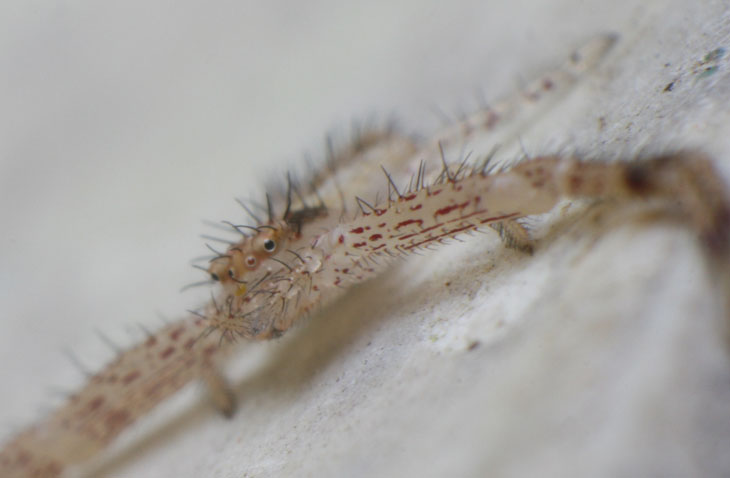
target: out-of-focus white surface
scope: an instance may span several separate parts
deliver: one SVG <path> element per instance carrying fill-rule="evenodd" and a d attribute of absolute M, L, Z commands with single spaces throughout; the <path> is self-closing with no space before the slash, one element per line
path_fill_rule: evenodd
<path fill-rule="evenodd" d="M 345 130 L 351 119 L 397 114 L 407 131 L 430 132 L 439 122 L 434 109 L 456 112 L 477 107 L 477 90 L 493 101 L 553 65 L 598 32 L 614 31 L 622 36 L 614 51 L 566 102 L 522 141 L 531 155 L 563 148 L 605 158 L 699 146 L 713 155 L 730 178 L 730 67 L 727 54 L 712 72 L 703 73 L 702 57 L 719 47 L 730 51 L 730 19 L 725 1 L 510 1 L 394 1 L 355 6 L 334 2 L 154 2 L 5 2 L 0 8 L 0 213 L 3 232 L 0 236 L 0 417 L 7 432 L 40 416 L 42 406 L 58 403 L 54 389 L 78 387 L 83 377 L 63 356 L 68 349 L 92 370 L 113 356 L 94 331 L 127 345 L 140 336 L 136 322 L 154 328 L 159 315 L 174 318 L 206 297 L 206 291 L 177 293 L 181 285 L 201 279 L 188 260 L 205 252 L 197 233 L 211 231 L 199 222 L 240 217 L 232 197 L 260 193 L 261 180 L 280 173 L 306 150 L 317 152 L 326 130 Z M 363 286 L 280 342 L 251 346 L 232 367 L 241 408 L 230 422 L 219 417 L 190 390 L 128 436 L 99 474 L 130 477 L 193 476 L 718 476 L 730 474 L 730 369 L 718 295 L 693 236 L 674 224 L 624 221 L 619 214 L 607 227 L 592 227 L 586 218 L 555 227 L 531 258 L 504 249 L 493 236 L 478 236 L 402 266 Z"/>

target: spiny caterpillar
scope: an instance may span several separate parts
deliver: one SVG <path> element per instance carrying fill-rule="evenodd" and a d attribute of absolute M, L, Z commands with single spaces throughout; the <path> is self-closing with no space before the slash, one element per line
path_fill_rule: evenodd
<path fill-rule="evenodd" d="M 361 207 L 351 220 L 340 222 L 324 232 L 305 228 L 298 241 L 291 233 L 291 225 L 284 225 L 274 231 L 277 236 L 291 235 L 288 255 L 279 255 L 266 271 L 256 274 L 255 286 L 243 294 L 232 292 L 225 295 L 225 306 L 217 307 L 214 316 L 205 316 L 214 330 L 248 339 L 278 337 L 306 312 L 340 294 L 348 287 L 381 273 L 393 260 L 421 250 L 433 248 L 458 235 L 489 225 L 497 225 L 510 236 L 509 241 L 524 249 L 529 248 L 527 234 L 517 219 L 550 211 L 560 200 L 567 198 L 633 199 L 648 198 L 667 201 L 689 222 L 712 253 L 725 254 L 730 231 L 730 201 L 709 159 L 697 153 L 677 153 L 633 163 L 582 162 L 570 157 L 545 156 L 524 160 L 508 170 L 490 173 L 490 158 L 469 167 L 444 163 L 435 181 L 425 184 L 420 172 L 409 189 L 400 191 L 388 175 L 391 192 L 385 205 L 372 205 L 358 198 Z M 272 232 L 265 229 L 255 235 L 251 242 L 268 241 Z"/>
<path fill-rule="evenodd" d="M 532 246 L 528 231 L 517 219 L 551 210 L 560 199 L 582 198 L 658 201 L 684 218 L 713 256 L 726 258 L 730 233 L 730 198 L 711 161 L 699 153 L 680 152 L 633 162 L 581 161 L 573 157 L 535 156 L 508 167 L 496 167 L 491 154 L 478 154 L 456 162 L 447 161 L 447 153 L 474 136 L 514 125 L 516 135 L 536 114 L 535 108 L 562 94 L 601 58 L 614 39 L 601 36 L 573 55 L 567 64 L 528 86 L 522 94 L 468 118 L 420 145 L 391 131 L 368 132 L 343 151 L 332 151 L 328 166 L 305 182 L 311 191 L 302 192 L 298 182 L 288 178 L 284 191 L 273 191 L 259 211 L 249 210 L 253 224 L 228 223 L 242 237 L 201 267 L 219 287 L 213 299 L 200 310 L 149 335 L 143 343 L 125 351 L 44 421 L 15 436 L 0 452 L 0 472 L 6 477 L 54 477 L 100 452 L 127 427 L 193 379 L 202 378 L 210 385 L 219 408 L 231 414 L 234 400 L 215 368 L 240 339 L 262 340 L 278 337 L 303 317 L 345 292 L 349 287 L 383 272 L 394 259 L 440 246 L 449 239 L 490 225 L 499 231 L 509 246 L 529 251 Z M 373 191 L 386 189 L 381 201 Z"/>

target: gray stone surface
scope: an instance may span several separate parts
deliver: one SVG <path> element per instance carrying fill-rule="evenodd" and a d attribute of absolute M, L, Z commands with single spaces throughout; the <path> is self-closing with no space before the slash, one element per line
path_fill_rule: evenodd
<path fill-rule="evenodd" d="M 51 387 L 74 388 L 83 379 L 61 352 L 68 348 L 90 369 L 99 368 L 112 354 L 96 336 L 95 329 L 125 345 L 139 338 L 136 322 L 155 327 L 157 314 L 173 318 L 205 298 L 206 291 L 178 294 L 179 287 L 200 277 L 187 263 L 202 251 L 199 218 L 224 219 L 239 213 L 230 197 L 260 191 L 260 179 L 284 170 L 306 149 L 316 151 L 324 132 L 370 114 L 397 114 L 408 129 L 426 133 L 438 125 L 434 112 L 475 108 L 478 89 L 493 101 L 561 60 L 595 33 L 615 31 L 621 40 L 602 66 L 570 97 L 521 138 L 528 153 L 573 151 L 595 157 L 623 158 L 681 148 L 701 148 L 714 156 L 725 177 L 730 178 L 730 54 L 719 60 L 716 71 L 703 72 L 702 58 L 719 47 L 730 51 L 730 18 L 725 1 L 508 1 L 395 1 L 353 6 L 329 1 L 196 4 L 192 2 L 118 3 L 6 2 L 0 9 L 0 58 L 4 79 L 0 86 L 0 216 L 4 230 L 0 238 L 0 384 L 0 416 L 7 432 L 40 416 L 39 406 L 58 402 Z M 278 342 L 245 346 L 230 368 L 241 405 L 232 421 L 219 418 L 193 386 L 129 433 L 92 474 L 130 477 L 429 476 L 730 476 L 730 363 L 723 303 L 728 299 L 691 234 L 679 224 L 641 220 L 637 212 L 573 206 L 535 226 L 542 238 L 533 258 L 505 250 L 493 235 L 478 236 L 396 267 L 381 278 L 359 287 Z"/>

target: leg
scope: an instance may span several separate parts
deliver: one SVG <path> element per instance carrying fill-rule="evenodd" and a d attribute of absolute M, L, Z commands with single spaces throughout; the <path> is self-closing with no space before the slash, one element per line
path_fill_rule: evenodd
<path fill-rule="evenodd" d="M 520 251 L 528 254 L 532 254 L 534 247 L 534 242 L 530 236 L 528 229 L 521 223 L 514 219 L 510 219 L 489 225 L 498 232 L 506 247 Z"/>
<path fill-rule="evenodd" d="M 226 379 L 214 366 L 209 366 L 202 376 L 205 383 L 213 403 L 217 410 L 223 414 L 226 418 L 230 418 L 235 411 L 235 397 Z"/>

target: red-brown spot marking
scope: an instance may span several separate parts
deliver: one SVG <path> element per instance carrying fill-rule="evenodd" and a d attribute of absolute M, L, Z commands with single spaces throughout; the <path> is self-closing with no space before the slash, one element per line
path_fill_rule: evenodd
<path fill-rule="evenodd" d="M 542 88 L 547 91 L 551 90 L 554 86 L 554 84 L 550 78 L 544 78 L 542 82 Z"/>
<path fill-rule="evenodd" d="M 216 345 L 212 344 L 205 348 L 203 352 L 206 357 L 211 355 L 216 351 L 217 347 Z"/>
<path fill-rule="evenodd" d="M 22 466 L 27 466 L 29 463 L 31 459 L 31 455 L 27 452 L 23 450 L 18 453 L 18 459 L 17 457 L 18 463 Z"/>
<path fill-rule="evenodd" d="M 360 243 L 355 243 L 354 242 L 353 247 L 358 248 L 363 247 L 368 243 L 364 242 L 358 242 Z"/>
<path fill-rule="evenodd" d="M 429 193 L 430 196 L 436 196 L 442 192 L 444 190 L 440 189 L 435 190 L 431 191 Z"/>
<path fill-rule="evenodd" d="M 434 216 L 442 215 L 446 215 L 454 210 L 458 209 L 458 205 L 454 204 L 437 210 L 434 214 Z"/>
<path fill-rule="evenodd" d="M 188 350 L 192 348 L 196 341 L 196 339 L 191 337 L 191 338 L 188 339 L 183 346 L 185 350 Z"/>
<path fill-rule="evenodd" d="M 410 220 L 403 221 L 399 223 L 395 226 L 396 231 L 402 227 L 403 227 L 407 226 L 411 224 L 417 224 L 422 227 L 423 221 L 420 219 L 408 219 Z"/>
<path fill-rule="evenodd" d="M 346 274 L 349 273 L 349 268 L 345 268 L 341 271 Z"/>
<path fill-rule="evenodd" d="M 315 291 L 319 291 L 319 289 L 318 285 L 313 285 L 313 290 Z"/>
<path fill-rule="evenodd" d="M 339 235 L 338 240 L 339 243 L 342 244 L 344 243 L 344 237 L 343 235 Z"/>
<path fill-rule="evenodd" d="M 126 375 L 122 378 L 122 382 L 125 386 L 129 384 L 141 376 L 141 375 L 140 371 L 136 370 L 134 370 Z"/>
<path fill-rule="evenodd" d="M 402 199 L 406 201 L 409 201 L 417 197 L 417 193 L 413 193 L 411 194 L 407 194 L 409 195 L 402 196 Z"/>
<path fill-rule="evenodd" d="M 370 242 L 371 241 L 376 241 L 381 239 L 382 237 L 382 235 L 380 234 L 374 234 L 369 237 Z"/>
<path fill-rule="evenodd" d="M 184 325 L 179 327 L 170 332 L 169 336 L 171 340 L 176 341 L 177 341 L 184 331 L 185 329 Z"/>
<path fill-rule="evenodd" d="M 362 227 L 356 227 L 358 228 L 354 228 L 349 232 L 356 234 L 360 234 L 364 232 L 364 228 Z"/>
<path fill-rule="evenodd" d="M 435 217 L 439 215 L 444 215 L 448 214 L 453 211 L 459 209 L 463 209 L 469 204 L 470 200 L 468 200 L 463 203 L 459 203 L 450 205 L 436 211 L 435 210 L 434 217 Z"/>
<path fill-rule="evenodd" d="M 125 410 L 113 410 L 108 413 L 104 420 L 109 434 L 113 434 L 117 430 L 124 428 L 131 420 L 129 412 Z"/>
<path fill-rule="evenodd" d="M 387 209 L 375 209 L 374 212 L 376 216 L 380 216 L 386 213 L 387 211 Z"/>
<path fill-rule="evenodd" d="M 145 341 L 145 346 L 149 348 L 155 346 L 157 343 L 157 338 L 152 336 Z"/>
<path fill-rule="evenodd" d="M 337 276 L 334 282 L 334 285 L 337 286 L 341 283 L 341 280 L 339 276 Z"/>
<path fill-rule="evenodd" d="M 569 179 L 569 184 L 572 192 L 577 192 L 581 186 L 583 182 L 583 181 L 582 177 L 578 174 L 572 174 Z"/>
<path fill-rule="evenodd" d="M 159 356 L 161 359 L 165 359 L 167 358 L 174 353 L 176 347 L 170 346 L 161 352 Z"/>
<path fill-rule="evenodd" d="M 416 204 L 418 205 L 411 206 L 410 209 L 411 210 L 413 211 L 418 210 L 422 208 L 422 204 Z"/>
<path fill-rule="evenodd" d="M 381 244 L 377 246 L 372 248 L 371 251 L 375 251 L 385 247 L 387 245 L 385 244 Z"/>
<path fill-rule="evenodd" d="M 385 222 L 378 224 L 378 227 L 381 228 L 385 227 L 388 224 Z"/>
<path fill-rule="evenodd" d="M 93 412 L 97 410 L 101 407 L 105 400 L 103 396 L 97 396 L 91 400 L 88 405 L 88 410 L 89 412 Z"/>

